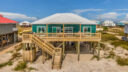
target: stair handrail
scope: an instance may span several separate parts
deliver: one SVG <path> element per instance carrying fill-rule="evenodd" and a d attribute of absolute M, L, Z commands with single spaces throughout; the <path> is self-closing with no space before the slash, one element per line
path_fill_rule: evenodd
<path fill-rule="evenodd" d="M 47 43 L 49 42 L 46 42 L 39 38 L 38 36 L 34 35 L 32 39 L 34 41 L 39 45 L 42 46 L 42 45 L 43 41 L 45 44 L 43 44 L 44 45 L 48 48 L 45 48 L 46 51 L 47 49 L 50 53 L 51 51 L 53 55 L 54 51 L 53 45 L 52 48 L 50 44 Z M 49 46 L 50 46 L 50 47 L 49 48 Z"/>

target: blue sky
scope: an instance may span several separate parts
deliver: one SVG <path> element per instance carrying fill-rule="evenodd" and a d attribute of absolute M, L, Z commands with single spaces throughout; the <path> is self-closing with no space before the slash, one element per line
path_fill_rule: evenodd
<path fill-rule="evenodd" d="M 124 20 L 128 19 L 128 0 L 0 0 L 0 14 L 2 14 L 6 17 L 19 21 L 25 21 L 23 20 L 33 21 L 38 20 L 38 19 L 46 17 L 55 13 L 75 13 L 87 18 L 94 20 L 103 20 L 107 19 L 118 20 Z"/>

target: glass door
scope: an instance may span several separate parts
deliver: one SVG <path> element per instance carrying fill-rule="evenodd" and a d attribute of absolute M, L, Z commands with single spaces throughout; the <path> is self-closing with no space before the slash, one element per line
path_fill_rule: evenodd
<path fill-rule="evenodd" d="M 46 30 L 45 26 L 38 26 L 37 29 L 37 33 L 45 33 L 46 31 Z"/>
<path fill-rule="evenodd" d="M 83 27 L 83 35 L 86 36 L 92 36 L 90 35 L 91 31 L 91 27 Z"/>
<path fill-rule="evenodd" d="M 83 33 L 91 33 L 91 27 L 83 27 Z"/>
<path fill-rule="evenodd" d="M 65 33 L 73 33 L 73 27 L 65 27 Z"/>
<path fill-rule="evenodd" d="M 61 27 L 52 27 L 52 33 L 60 33 L 61 31 Z"/>

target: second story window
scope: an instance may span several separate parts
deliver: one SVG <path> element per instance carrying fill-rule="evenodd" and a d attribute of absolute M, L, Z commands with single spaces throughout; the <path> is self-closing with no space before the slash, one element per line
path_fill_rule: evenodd
<path fill-rule="evenodd" d="M 46 31 L 46 30 L 45 26 L 41 26 L 37 27 L 37 32 L 40 33 L 45 33 Z"/>
<path fill-rule="evenodd" d="M 65 33 L 73 33 L 73 27 L 65 27 Z"/>

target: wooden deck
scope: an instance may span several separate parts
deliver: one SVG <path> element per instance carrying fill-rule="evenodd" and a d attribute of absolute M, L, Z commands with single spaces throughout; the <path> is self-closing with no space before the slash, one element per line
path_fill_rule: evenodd
<path fill-rule="evenodd" d="M 32 35 L 35 35 L 46 41 L 88 41 L 99 42 L 101 39 L 101 33 L 38 33 L 34 34 L 24 34 L 22 40 L 23 38 L 23 42 L 27 42 L 25 43 L 31 42 L 32 38 Z"/>

